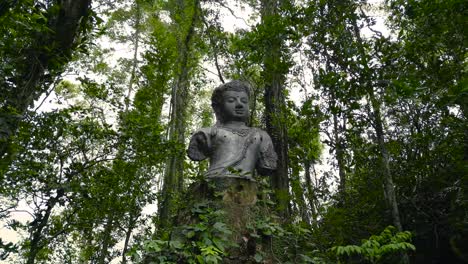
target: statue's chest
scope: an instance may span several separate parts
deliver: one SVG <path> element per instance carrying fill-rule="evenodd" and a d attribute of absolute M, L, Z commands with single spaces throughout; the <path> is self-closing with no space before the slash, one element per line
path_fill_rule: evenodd
<path fill-rule="evenodd" d="M 234 131 L 222 129 L 218 129 L 214 142 L 214 146 L 215 152 L 218 152 L 234 154 L 242 152 L 246 155 L 251 154 L 249 153 L 257 151 L 260 140 L 258 133 L 250 129 L 246 129 L 245 131 Z"/>

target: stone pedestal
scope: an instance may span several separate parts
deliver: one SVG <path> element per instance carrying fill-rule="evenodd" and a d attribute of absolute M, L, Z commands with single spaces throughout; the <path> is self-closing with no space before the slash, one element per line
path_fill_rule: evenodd
<path fill-rule="evenodd" d="M 235 241 L 239 245 L 239 249 L 234 249 L 230 252 L 229 252 L 232 258 L 236 259 L 236 257 L 246 257 L 255 254 L 255 239 L 250 237 L 250 232 L 248 229 L 248 224 L 254 222 L 255 210 L 255 206 L 257 199 L 257 183 L 248 179 L 236 178 L 214 178 L 210 180 L 215 192 L 215 201 L 219 202 L 219 208 L 226 212 L 226 224 L 232 231 L 232 241 Z M 236 264 L 240 262 L 232 262 Z"/>
<path fill-rule="evenodd" d="M 239 246 L 228 250 L 229 257 L 224 259 L 222 263 L 246 263 L 255 254 L 256 248 L 255 238 L 250 237 L 251 230 L 248 230 L 248 224 L 254 222 L 256 208 L 255 205 L 257 201 L 257 183 L 251 180 L 242 178 L 220 178 L 212 178 L 192 184 L 187 192 L 190 200 L 188 204 L 207 203 L 212 209 L 224 211 L 223 221 L 232 232 L 229 240 Z M 188 212 L 181 212 L 177 225 L 193 224 L 198 220 L 192 218 Z"/>

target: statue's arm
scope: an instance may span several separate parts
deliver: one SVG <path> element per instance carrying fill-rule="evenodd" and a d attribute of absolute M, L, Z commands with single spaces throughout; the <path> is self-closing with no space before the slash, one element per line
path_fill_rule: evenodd
<path fill-rule="evenodd" d="M 267 175 L 271 174 L 271 172 L 277 168 L 277 155 L 274 149 L 274 147 L 272 141 L 270 137 L 265 131 L 261 131 L 260 134 L 261 134 L 260 153 L 259 159 L 257 165 L 257 170 L 260 175 Z"/>
<path fill-rule="evenodd" d="M 203 128 L 193 134 L 191 138 L 187 152 L 189 158 L 195 161 L 200 161 L 205 159 L 210 156 L 211 150 L 211 137 L 210 137 L 208 129 Z"/>

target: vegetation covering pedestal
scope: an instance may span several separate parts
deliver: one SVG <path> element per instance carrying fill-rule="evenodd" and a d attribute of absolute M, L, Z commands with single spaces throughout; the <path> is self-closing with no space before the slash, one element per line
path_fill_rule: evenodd
<path fill-rule="evenodd" d="M 198 220 L 191 210 L 195 205 L 204 204 L 214 210 L 223 212 L 220 222 L 225 224 L 227 229 L 232 232 L 226 238 L 235 244 L 230 249 L 227 249 L 228 256 L 222 263 L 239 263 L 240 260 L 247 261 L 252 258 L 256 251 L 256 241 L 251 235 L 252 230 L 248 229 L 255 220 L 255 212 L 259 212 L 256 206 L 257 198 L 257 182 L 248 179 L 240 178 L 220 178 L 212 178 L 207 180 L 194 183 L 190 188 L 187 195 L 190 202 L 186 208 L 179 213 L 178 225 L 194 224 Z"/>

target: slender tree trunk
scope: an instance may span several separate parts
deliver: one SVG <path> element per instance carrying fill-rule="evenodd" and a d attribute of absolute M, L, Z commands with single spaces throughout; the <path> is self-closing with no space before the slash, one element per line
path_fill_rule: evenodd
<path fill-rule="evenodd" d="M 383 122 L 381 114 L 381 104 L 375 96 L 374 87 L 373 89 L 371 80 L 363 80 L 362 83 L 368 87 L 366 87 L 371 104 L 373 113 L 372 114 L 376 136 L 376 140 L 380 150 L 382 165 L 382 174 L 384 178 L 384 184 L 388 202 L 391 207 L 393 222 L 399 231 L 403 231 L 402 227 L 397 202 L 396 195 L 394 189 L 393 178 L 390 170 L 389 161 L 389 157 L 384 138 Z M 356 22 L 354 19 L 353 24 L 354 32 L 358 42 L 362 59 L 362 63 L 369 74 L 370 70 L 366 58 L 362 39 Z"/>
<path fill-rule="evenodd" d="M 339 187 L 338 187 L 340 195 L 341 201 L 343 201 L 344 196 L 346 188 L 346 174 L 345 170 L 344 151 L 343 146 L 342 139 L 340 135 L 346 128 L 340 126 L 338 118 L 338 114 L 335 109 L 337 109 L 335 95 L 333 91 L 331 91 L 331 100 L 333 120 L 333 135 L 335 146 L 336 159 L 338 164 L 339 181 Z"/>
<path fill-rule="evenodd" d="M 125 239 L 124 246 L 122 252 L 122 264 L 126 264 L 127 263 L 126 254 L 128 250 L 129 243 L 130 241 L 131 235 L 135 227 L 136 222 L 140 215 L 140 213 L 139 212 L 135 214 L 133 214 L 137 211 L 133 210 L 132 210 L 129 217 L 129 221 L 128 228 L 125 234 Z"/>
<path fill-rule="evenodd" d="M 104 230 L 102 241 L 102 246 L 100 251 L 98 260 L 97 264 L 106 264 L 106 258 L 108 257 L 109 253 L 109 249 L 110 241 L 112 238 L 112 233 L 111 235 L 114 225 L 114 214 L 111 210 L 111 212 L 109 212 L 107 221 Z"/>
<path fill-rule="evenodd" d="M 136 75 L 136 70 L 138 66 L 138 56 L 141 28 L 141 10 L 138 0 L 135 3 L 135 24 L 134 26 L 135 30 L 134 35 L 134 48 L 133 61 L 131 73 L 129 82 L 127 95 L 125 99 L 125 108 L 124 112 L 127 113 L 129 108 L 130 102 L 130 98 L 133 91 L 133 86 L 137 80 Z M 129 243 L 132 232 L 135 226 L 136 221 L 139 216 L 139 212 L 135 211 L 140 209 L 135 208 L 130 211 L 128 228 L 125 234 L 125 239 L 124 246 L 122 252 L 122 264 L 124 264 L 127 262 L 126 255 L 128 248 Z M 122 148 L 118 156 L 122 157 L 124 149 L 122 144 Z M 131 203 L 134 204 L 134 202 Z"/>
<path fill-rule="evenodd" d="M 380 104 L 372 92 L 369 94 L 373 110 L 373 114 L 374 124 L 376 135 L 376 140 L 380 150 L 381 154 L 382 169 L 382 173 L 384 178 L 384 183 L 387 200 L 388 203 L 391 207 L 393 221 L 395 226 L 399 231 L 403 231 L 398 208 L 392 175 L 390 170 L 389 159 L 389 155 L 385 144 L 383 126 L 383 122 L 381 117 L 380 108 Z"/>
<path fill-rule="evenodd" d="M 297 211 L 301 217 L 303 222 L 308 223 L 310 223 L 309 210 L 308 210 L 306 201 L 303 183 L 302 184 L 301 179 L 300 170 L 298 169 L 292 168 L 291 177 L 290 183 L 291 185 L 292 204 L 293 208 L 292 212 Z"/>
<path fill-rule="evenodd" d="M 263 74 L 265 85 L 264 97 L 266 129 L 272 139 L 275 150 L 278 156 L 277 169 L 272 175 L 271 180 L 271 184 L 275 194 L 275 199 L 280 213 L 285 216 L 290 215 L 289 200 L 288 157 L 287 130 L 284 119 L 284 109 L 286 105 L 285 101 L 284 86 L 285 74 L 288 72 L 282 60 L 281 48 L 283 44 L 280 36 L 277 34 L 268 40 L 269 46 L 265 47 L 263 64 L 264 64 Z M 279 13 L 279 8 L 282 1 L 274 0 L 262 0 L 261 15 L 263 24 L 272 28 L 277 27 L 275 20 Z"/>
<path fill-rule="evenodd" d="M 342 205 L 343 200 L 346 188 L 346 168 L 344 158 L 343 140 L 340 135 L 345 131 L 345 120 L 343 117 L 343 126 L 340 126 L 340 122 L 339 117 L 341 110 L 337 105 L 337 96 L 335 90 L 334 92 L 335 87 L 330 87 L 328 92 L 330 97 L 329 108 L 332 114 L 333 118 L 333 137 L 336 159 L 338 166 L 339 180 L 339 184 L 338 188 L 340 197 L 340 204 Z M 325 55 L 326 65 L 327 69 L 332 70 L 331 62 L 336 63 L 340 63 L 333 59 L 326 49 L 324 53 Z M 323 8 L 319 11 L 323 14 Z"/>
<path fill-rule="evenodd" d="M 30 248 L 27 257 L 26 264 L 34 264 L 38 253 L 44 246 L 44 237 L 42 233 L 48 222 L 53 209 L 57 203 L 60 198 L 64 196 L 64 192 L 63 189 L 59 189 L 56 196 L 52 197 L 48 200 L 46 209 L 43 215 L 40 212 L 37 217 L 31 224 Z"/>
<path fill-rule="evenodd" d="M 330 140 L 334 142 L 332 145 L 335 149 L 335 155 L 338 166 L 339 182 L 338 190 L 339 192 L 339 206 L 344 206 L 342 204 L 346 188 L 346 164 L 344 158 L 344 148 L 343 139 L 340 135 L 345 131 L 346 127 L 346 120 L 343 116 L 343 126 L 340 126 L 340 122 L 339 118 L 341 114 L 342 110 L 338 105 L 337 100 L 336 87 L 329 87 L 328 91 L 329 99 L 329 110 L 332 114 L 333 120 L 333 129 L 332 136 L 330 136 Z M 324 52 L 326 68 L 329 72 L 333 70 L 332 63 L 335 65 L 340 65 L 340 62 L 338 61 L 325 49 Z M 321 16 L 325 16 L 325 5 L 320 5 L 319 13 Z"/>
<path fill-rule="evenodd" d="M 352 22 L 354 33 L 357 40 L 358 47 L 361 54 L 361 61 L 365 71 L 361 74 L 362 78 L 361 83 L 366 86 L 366 88 L 372 108 L 372 116 L 374 124 L 374 128 L 376 133 L 376 142 L 379 146 L 381 158 L 381 172 L 383 177 L 387 202 L 390 207 L 393 223 L 399 232 L 403 231 L 398 205 L 393 178 L 390 168 L 390 160 L 384 137 L 383 119 L 381 113 L 381 103 L 377 97 L 376 99 L 374 88 L 370 79 L 371 74 L 371 70 L 368 66 L 369 64 L 364 47 L 364 42 L 361 37 L 358 25 L 355 18 Z M 403 252 L 402 257 L 403 263 L 409 263 L 409 259 L 407 254 Z"/>
<path fill-rule="evenodd" d="M 312 226 L 317 224 L 317 219 L 318 213 L 317 213 L 315 193 L 313 185 L 311 178 L 310 169 L 311 171 L 311 163 L 308 159 L 304 161 L 304 165 L 305 175 L 304 173 L 305 181 L 305 185 L 307 192 L 307 196 L 306 196 L 308 200 L 311 212 L 311 222 Z"/>
<path fill-rule="evenodd" d="M 130 104 L 130 97 L 133 91 L 133 86 L 136 80 L 136 70 L 138 66 L 138 53 L 139 49 L 140 33 L 141 12 L 139 4 L 139 1 L 135 1 L 135 23 L 134 28 L 135 26 L 134 39 L 134 48 L 133 61 L 131 73 L 127 95 L 125 99 L 125 112 L 127 112 Z"/>
<path fill-rule="evenodd" d="M 185 34 L 177 38 L 178 44 L 178 58 L 176 63 L 178 66 L 174 83 L 172 88 L 171 111 L 169 131 L 169 140 L 176 143 L 180 146 L 184 146 L 186 129 L 186 115 L 189 98 L 188 94 L 190 81 L 189 78 L 189 72 L 192 66 L 189 60 L 190 51 L 193 38 L 195 34 L 195 29 L 198 18 L 198 11 L 199 5 L 198 0 L 195 0 L 190 3 L 182 0 L 177 0 L 176 3 L 179 10 L 174 10 L 174 12 L 179 12 L 179 14 L 173 13 L 174 17 L 183 13 L 189 21 Z M 184 149 L 180 149 L 179 151 L 170 157 L 166 164 L 162 194 L 162 201 L 160 205 L 160 211 L 159 218 L 161 226 L 166 226 L 170 221 L 171 214 L 174 208 L 174 202 L 177 195 L 183 190 L 183 175 L 185 155 Z M 174 30 L 184 30 L 183 27 Z"/>

